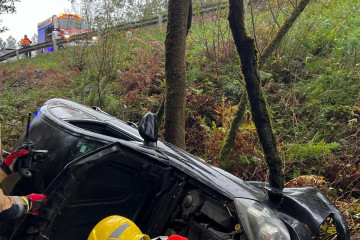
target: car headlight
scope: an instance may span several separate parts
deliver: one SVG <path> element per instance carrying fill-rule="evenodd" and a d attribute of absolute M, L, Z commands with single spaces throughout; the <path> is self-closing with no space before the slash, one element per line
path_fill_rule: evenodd
<path fill-rule="evenodd" d="M 65 34 L 64 37 L 66 39 L 70 39 L 70 35 L 69 34 Z"/>
<path fill-rule="evenodd" d="M 288 231 L 284 223 L 277 217 L 273 211 L 264 205 L 260 203 L 253 200 L 236 198 L 234 202 L 236 207 L 237 212 L 246 234 L 249 240 L 290 240 L 290 236 Z"/>

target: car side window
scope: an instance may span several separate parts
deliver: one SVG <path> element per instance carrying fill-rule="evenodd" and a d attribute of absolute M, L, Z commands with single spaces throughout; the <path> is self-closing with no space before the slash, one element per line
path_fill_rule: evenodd
<path fill-rule="evenodd" d="M 72 160 L 80 157 L 86 154 L 96 150 L 106 145 L 105 143 L 97 141 L 86 139 L 83 138 L 79 140 L 76 146 L 72 155 Z"/>

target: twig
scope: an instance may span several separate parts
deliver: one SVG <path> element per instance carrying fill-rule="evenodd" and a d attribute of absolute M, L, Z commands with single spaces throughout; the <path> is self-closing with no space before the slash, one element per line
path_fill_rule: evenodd
<path fill-rule="evenodd" d="M 270 12 L 273 17 L 275 23 L 280 29 L 280 24 L 278 23 L 277 18 L 274 13 L 272 9 L 270 1 L 268 1 L 269 8 Z"/>
<path fill-rule="evenodd" d="M 256 36 L 256 30 L 254 18 L 253 9 L 253 5 L 251 0 L 250 1 L 250 3 L 251 17 L 253 29 L 253 36 L 257 50 L 260 51 L 258 44 L 258 42 Z"/>

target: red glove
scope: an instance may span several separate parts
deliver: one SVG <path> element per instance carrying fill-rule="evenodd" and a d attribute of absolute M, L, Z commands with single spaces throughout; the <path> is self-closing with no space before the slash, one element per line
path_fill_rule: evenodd
<path fill-rule="evenodd" d="M 187 238 L 177 235 L 172 235 L 174 236 L 170 236 L 167 240 L 189 240 Z"/>
<path fill-rule="evenodd" d="M 13 172 L 13 167 L 15 163 L 19 157 L 27 155 L 29 152 L 28 150 L 24 149 L 20 149 L 20 150 L 9 155 L 4 161 L 1 167 L 4 171 L 7 174 L 11 174 L 9 173 Z"/>
<path fill-rule="evenodd" d="M 4 159 L 4 164 L 5 164 L 9 167 L 14 163 L 15 163 L 18 157 L 26 155 L 29 153 L 28 150 L 24 149 L 20 149 L 20 150 L 9 155 L 6 159 L 5 161 Z"/>
<path fill-rule="evenodd" d="M 34 193 L 26 196 L 28 200 L 29 207 L 29 211 L 30 213 L 35 215 L 39 215 L 40 212 L 38 211 L 43 204 L 47 202 L 47 199 L 45 195 L 39 194 L 34 194 Z"/>

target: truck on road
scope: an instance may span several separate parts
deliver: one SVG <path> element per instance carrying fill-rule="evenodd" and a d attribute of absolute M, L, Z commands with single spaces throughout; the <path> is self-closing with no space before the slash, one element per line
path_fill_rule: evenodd
<path fill-rule="evenodd" d="M 38 24 L 38 43 L 42 43 L 56 39 L 70 39 L 72 36 L 77 35 L 84 33 L 89 32 L 89 28 L 86 19 L 81 17 L 80 15 L 72 14 L 59 14 L 59 16 L 55 15 Z M 46 52 L 50 52 L 54 51 L 53 46 L 47 48 L 38 50 L 38 53 Z"/>

